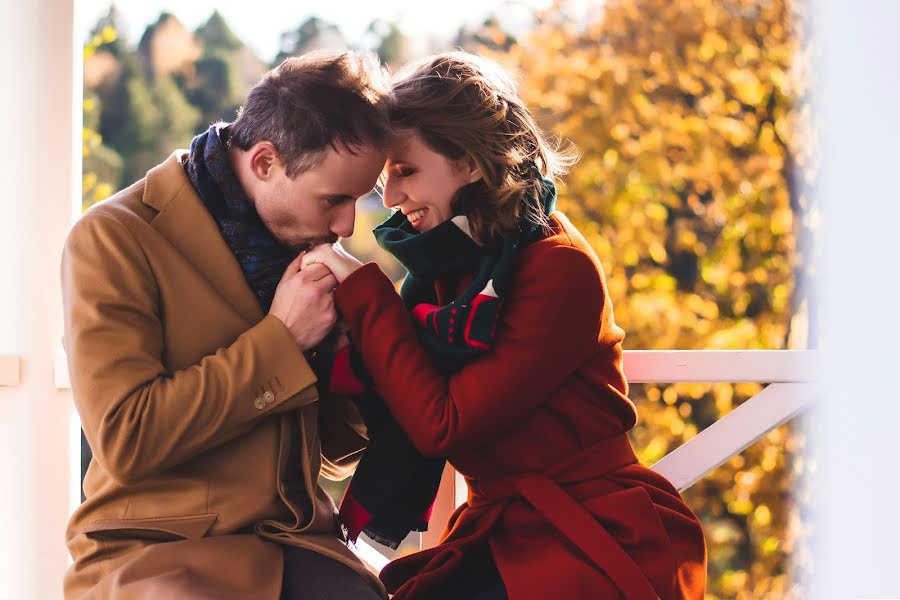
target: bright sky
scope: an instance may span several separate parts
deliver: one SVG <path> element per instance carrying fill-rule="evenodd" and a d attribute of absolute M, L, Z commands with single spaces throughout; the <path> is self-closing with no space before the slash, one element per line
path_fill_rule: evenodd
<path fill-rule="evenodd" d="M 127 29 L 125 36 L 132 43 L 136 43 L 146 26 L 155 21 L 161 12 L 169 12 L 176 15 L 191 31 L 205 22 L 214 9 L 218 9 L 237 36 L 254 49 L 263 60 L 270 61 L 277 53 L 281 33 L 296 27 L 308 17 L 314 15 L 337 25 L 350 42 L 359 39 L 372 20 L 379 17 L 396 22 L 407 35 L 414 37 L 432 35 L 452 36 L 462 24 L 478 24 L 491 10 L 503 5 L 523 10 L 531 8 L 543 9 L 551 5 L 551 0 L 454 0 L 450 2 L 432 2 L 420 0 L 334 0 L 311 2 L 284 0 L 215 2 L 210 0 L 118 0 L 115 4 L 124 16 Z M 107 12 L 111 0 L 76 0 L 78 28 L 83 41 L 96 21 Z"/>

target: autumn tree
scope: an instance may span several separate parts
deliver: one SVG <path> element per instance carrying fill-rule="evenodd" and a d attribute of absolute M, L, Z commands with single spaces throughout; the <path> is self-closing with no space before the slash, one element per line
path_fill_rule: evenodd
<path fill-rule="evenodd" d="M 241 79 L 238 62 L 245 47 L 232 31 L 218 11 L 214 11 L 208 20 L 193 34 L 203 49 L 192 71 L 182 76 L 179 82 L 188 100 L 201 111 L 201 121 L 204 126 L 220 120 L 232 121 L 246 93 L 246 82 Z M 260 60 L 257 79 L 265 70 Z"/>
<path fill-rule="evenodd" d="M 115 71 L 117 63 L 116 56 L 124 51 L 119 40 L 115 10 L 111 9 L 107 15 L 99 22 L 83 48 L 83 57 L 86 62 L 92 60 L 97 61 L 93 76 L 97 81 L 86 81 L 82 107 L 83 122 L 82 127 L 82 206 L 84 210 L 113 193 L 123 171 L 123 159 L 118 153 L 103 142 L 99 129 L 102 106 L 96 88 L 108 77 L 111 70 Z M 97 52 L 102 49 L 104 54 L 98 58 Z M 92 75 L 87 71 L 86 79 Z"/>
<path fill-rule="evenodd" d="M 807 264 L 797 234 L 810 226 L 810 210 L 801 184 L 811 176 L 804 74 L 797 60 L 805 44 L 791 0 L 610 0 L 600 3 L 560 3 L 541 17 L 539 26 L 505 51 L 491 54 L 519 75 L 522 93 L 545 127 L 574 142 L 582 158 L 561 187 L 560 208 L 574 221 L 598 253 L 606 269 L 617 320 L 627 331 L 627 349 L 777 349 L 806 346 L 808 304 L 797 283 L 805 280 Z M 703 521 L 710 552 L 710 598 L 782 598 L 802 595 L 788 576 L 802 533 L 793 483 L 806 472 L 802 454 L 805 438 L 791 426 L 777 429 L 686 492 L 686 500 Z M 758 391 L 761 386 L 737 383 L 733 385 L 682 384 L 634 386 L 631 396 L 638 405 L 642 420 L 632 435 L 642 461 L 650 465 Z"/>
<path fill-rule="evenodd" d="M 281 48 L 272 63 L 272 67 L 276 66 L 288 57 L 301 55 L 315 50 L 338 51 L 348 49 L 348 44 L 346 38 L 337 26 L 318 17 L 312 16 L 303 21 L 298 27 L 281 34 Z"/>

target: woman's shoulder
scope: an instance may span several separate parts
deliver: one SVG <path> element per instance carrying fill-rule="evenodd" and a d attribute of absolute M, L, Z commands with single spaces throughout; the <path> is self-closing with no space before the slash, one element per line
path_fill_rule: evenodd
<path fill-rule="evenodd" d="M 550 230 L 546 236 L 532 243 L 524 249 L 520 266 L 521 276 L 526 277 L 530 275 L 551 279 L 558 283 L 561 275 L 573 283 L 581 285 L 588 284 L 588 280 L 603 280 L 602 268 L 598 257 L 584 237 L 565 215 L 559 211 L 555 211 L 550 217 Z"/>
<path fill-rule="evenodd" d="M 549 230 L 547 235 L 529 245 L 525 250 L 531 259 L 548 259 L 545 257 L 552 257 L 558 260 L 581 261 L 588 261 L 599 265 L 599 260 L 593 249 L 581 233 L 562 212 L 556 210 L 549 218 Z"/>

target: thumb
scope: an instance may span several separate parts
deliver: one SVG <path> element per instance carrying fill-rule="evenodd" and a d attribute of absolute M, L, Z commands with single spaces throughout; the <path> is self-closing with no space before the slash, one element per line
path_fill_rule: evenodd
<path fill-rule="evenodd" d="M 299 272 L 301 267 L 301 262 L 305 254 L 305 251 L 298 254 L 291 262 L 287 267 L 280 281 L 284 281 Z"/>

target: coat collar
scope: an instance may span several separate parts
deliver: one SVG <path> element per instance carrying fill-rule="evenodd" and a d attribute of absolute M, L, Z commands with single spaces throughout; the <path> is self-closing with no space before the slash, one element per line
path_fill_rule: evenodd
<path fill-rule="evenodd" d="M 182 159 L 187 151 L 179 150 L 170 155 L 165 161 L 147 173 L 142 201 L 159 212 L 152 222 L 152 226 L 171 242 L 187 260 L 197 268 L 220 294 L 249 323 L 254 324 L 264 316 L 255 296 L 247 283 L 239 264 L 220 233 L 217 225 L 192 186 L 182 166 Z"/>

